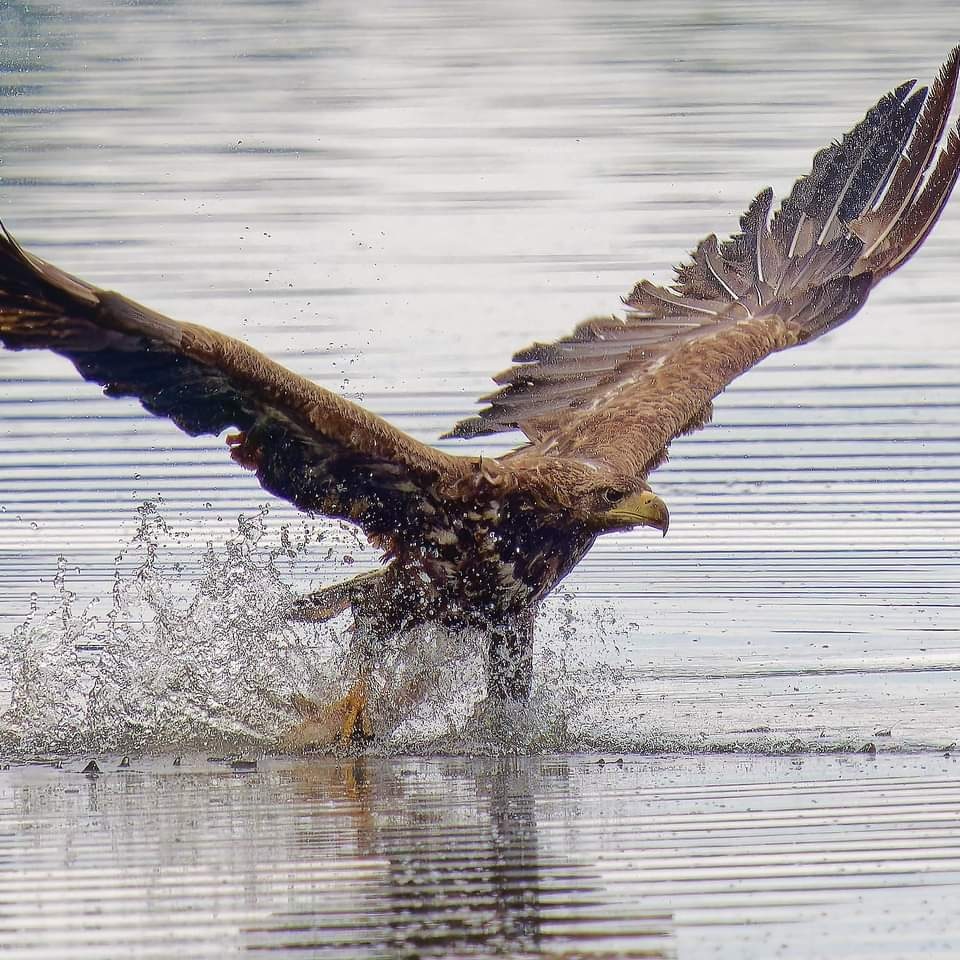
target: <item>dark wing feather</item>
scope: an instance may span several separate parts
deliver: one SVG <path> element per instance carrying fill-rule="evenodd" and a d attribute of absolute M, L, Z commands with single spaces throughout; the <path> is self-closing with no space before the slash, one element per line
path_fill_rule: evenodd
<path fill-rule="evenodd" d="M 711 401 L 730 382 L 768 354 L 817 337 L 855 314 L 876 282 L 906 260 L 923 241 L 945 205 L 960 170 L 960 136 L 954 128 L 942 142 L 957 84 L 960 47 L 954 50 L 930 90 L 906 83 L 881 99 L 849 133 L 816 154 L 810 173 L 800 178 L 772 218 L 772 190 L 761 191 L 740 220 L 741 233 L 721 243 L 713 234 L 701 242 L 670 288 L 641 281 L 625 300 L 627 317 L 592 318 L 555 343 L 537 343 L 514 355 L 515 366 L 494 378 L 502 389 L 482 399 L 488 404 L 478 415 L 458 423 L 450 435 L 468 437 L 520 428 L 533 443 L 510 456 L 566 456 L 604 462 L 630 475 L 644 475 L 664 460 L 670 439 L 708 421 Z"/>
<path fill-rule="evenodd" d="M 242 342 L 197 325 L 177 322 L 113 292 L 100 290 L 27 253 L 3 230 L 0 240 L 0 342 L 12 349 L 47 348 L 69 359 L 85 379 L 100 383 L 108 396 L 137 398 L 148 412 L 168 418 L 189 435 L 216 434 L 231 426 L 242 432 L 232 440 L 234 458 L 255 471 L 265 489 L 300 508 L 354 521 L 371 534 L 390 535 L 413 533 L 428 523 L 443 503 L 438 487 L 463 474 L 465 461 L 421 444 L 375 415 L 288 370 Z"/>

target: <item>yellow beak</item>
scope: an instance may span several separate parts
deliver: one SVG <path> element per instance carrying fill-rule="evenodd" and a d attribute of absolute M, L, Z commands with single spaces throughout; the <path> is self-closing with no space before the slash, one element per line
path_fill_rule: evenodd
<path fill-rule="evenodd" d="M 606 527 L 610 529 L 621 529 L 636 526 L 649 526 L 662 531 L 665 537 L 669 526 L 669 512 L 665 503 L 651 491 L 642 491 L 626 498 L 602 515 Z"/>

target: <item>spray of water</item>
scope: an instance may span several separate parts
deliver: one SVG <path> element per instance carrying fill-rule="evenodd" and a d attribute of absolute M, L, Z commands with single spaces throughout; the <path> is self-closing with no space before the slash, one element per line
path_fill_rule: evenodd
<path fill-rule="evenodd" d="M 270 529 L 266 510 L 238 520 L 236 531 L 218 546 L 208 543 L 197 573 L 185 574 L 183 534 L 174 533 L 155 502 L 140 506 L 138 530 L 116 558 L 111 597 L 81 606 L 70 586 L 66 561 L 61 557 L 54 582 L 55 602 L 44 607 L 35 597 L 25 620 L 8 637 L 0 638 L 0 672 L 10 691 L 0 717 L 0 748 L 21 753 L 178 749 L 191 746 L 269 750 L 296 719 L 289 702 L 296 692 L 322 702 L 340 696 L 351 678 L 349 658 L 349 614 L 321 625 L 289 622 L 283 612 L 300 588 L 293 589 L 289 572 L 312 553 L 338 554 L 346 566 L 344 533 L 328 526 Z M 380 735 L 372 749 L 388 752 L 491 752 L 560 749 L 573 745 L 573 717 L 607 694 L 617 679 L 614 673 L 578 662 L 585 629 L 603 630 L 603 619 L 578 617 L 572 598 L 561 594 L 546 612 L 538 644 L 537 685 L 531 704 L 513 716 L 491 715 L 484 708 L 483 638 L 425 627 L 399 637 L 379 653 L 371 685 L 373 719 Z"/>

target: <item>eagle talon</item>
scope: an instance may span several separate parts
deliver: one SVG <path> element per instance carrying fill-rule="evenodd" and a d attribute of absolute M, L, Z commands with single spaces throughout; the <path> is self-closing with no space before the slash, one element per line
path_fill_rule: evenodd
<path fill-rule="evenodd" d="M 235 433 L 228 434 L 225 439 L 227 445 L 230 449 L 230 455 L 233 460 L 245 469 L 255 471 L 260 467 L 261 450 L 251 446 L 246 432 L 240 431 Z"/>
<path fill-rule="evenodd" d="M 345 697 L 334 706 L 345 705 L 345 711 L 340 729 L 340 741 L 345 744 L 352 742 L 369 742 L 373 737 L 373 728 L 368 715 L 368 703 L 364 679 L 359 679 Z"/>
<path fill-rule="evenodd" d="M 345 696 L 325 706 L 317 703 L 299 694 L 295 694 L 291 700 L 293 708 L 301 718 L 301 722 L 287 732 L 281 740 L 281 747 L 286 750 L 300 751 L 361 744 L 371 741 L 374 737 L 374 728 L 369 716 L 365 681 L 361 678 L 355 682 Z"/>

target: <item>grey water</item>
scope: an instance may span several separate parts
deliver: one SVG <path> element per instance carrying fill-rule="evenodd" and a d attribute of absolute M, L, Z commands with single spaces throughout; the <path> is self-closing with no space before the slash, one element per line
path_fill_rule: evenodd
<path fill-rule="evenodd" d="M 377 554 L 344 527 L 299 517 L 228 460 L 221 438 L 188 438 L 128 401 L 107 400 L 53 355 L 0 352 L 0 747 L 11 768 L 0 771 L 0 944 L 10 956 L 168 956 L 175 940 L 187 955 L 231 956 L 249 950 L 316 956 L 951 956 L 955 951 L 958 695 L 960 672 L 960 278 L 960 201 L 954 201 L 917 257 L 882 286 L 850 324 L 810 346 L 771 358 L 720 397 L 712 427 L 677 441 L 653 485 L 672 507 L 670 536 L 622 535 L 602 541 L 549 604 L 539 632 L 534 707 L 503 751 L 464 732 L 480 683 L 470 638 L 417 637 L 390 653 L 380 688 L 384 703 L 413 660 L 433 686 L 424 701 L 390 720 L 370 757 L 296 762 L 273 754 L 294 690 L 333 691 L 341 679 L 346 624 L 315 631 L 276 622 L 283 597 L 373 567 Z M 730 234 L 750 198 L 768 183 L 782 196 L 819 148 L 853 124 L 882 93 L 909 76 L 929 80 L 960 32 L 952 3 L 542 3 L 92 2 L 0 4 L 0 218 L 29 249 L 83 278 L 239 337 L 430 442 L 466 414 L 516 349 L 609 311 L 642 275 L 661 281 L 705 233 Z M 498 454 L 518 440 L 510 436 L 452 449 Z M 257 770 L 238 770 L 209 756 L 258 756 Z M 103 774 L 79 772 L 95 756 Z"/>
<path fill-rule="evenodd" d="M 79 761 L 57 769 L 35 764 L 11 770 L 0 780 L 0 930 L 5 954 L 15 957 L 232 957 L 264 954 L 285 957 L 683 957 L 900 958 L 957 955 L 960 792 L 955 760 L 934 756 L 890 757 L 631 757 L 619 764 L 584 755 L 526 757 L 266 760 L 253 770 L 188 754 L 176 767 L 171 759 L 102 763 L 100 774 L 83 774 Z"/>

